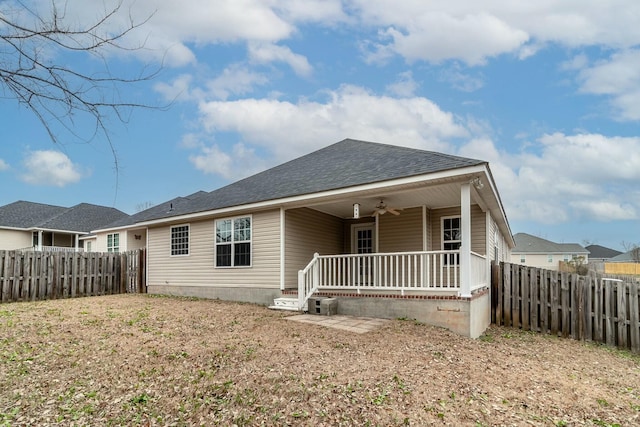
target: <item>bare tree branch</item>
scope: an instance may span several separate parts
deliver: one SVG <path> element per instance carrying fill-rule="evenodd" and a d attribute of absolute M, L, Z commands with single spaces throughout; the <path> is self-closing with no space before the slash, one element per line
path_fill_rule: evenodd
<path fill-rule="evenodd" d="M 109 135 L 108 118 L 114 115 L 119 121 L 126 123 L 132 108 L 157 108 L 121 95 L 125 93 L 130 94 L 129 86 L 151 80 L 159 73 L 161 66 L 154 70 L 143 68 L 139 74 L 128 76 L 115 73 L 109 67 L 107 55 L 109 51 L 132 51 L 143 49 L 144 45 L 130 47 L 125 44 L 125 38 L 149 21 L 150 17 L 137 22 L 129 11 L 127 25 L 113 32 L 112 28 L 119 28 L 116 21 L 124 14 L 121 1 L 89 24 L 69 23 L 66 3 L 61 7 L 55 0 L 51 0 L 50 13 L 44 15 L 32 10 L 23 2 L 16 3 L 21 7 L 9 10 L 9 3 L 0 3 L 0 78 L 1 96 L 7 99 L 14 99 L 33 113 L 44 127 L 53 143 L 61 143 L 63 135 L 59 135 L 57 131 L 65 131 L 75 138 L 89 143 L 99 135 L 104 136 L 112 153 L 117 177 L 119 165 L 116 149 Z M 57 63 L 51 59 L 63 55 L 74 55 L 89 54 L 93 59 L 101 61 L 101 72 L 87 72 L 66 66 L 67 61 Z M 83 137 L 78 120 L 87 118 L 93 123 L 93 130 Z"/>

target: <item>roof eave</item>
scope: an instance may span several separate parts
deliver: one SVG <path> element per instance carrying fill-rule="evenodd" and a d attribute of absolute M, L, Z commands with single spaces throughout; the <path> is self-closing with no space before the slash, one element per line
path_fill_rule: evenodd
<path fill-rule="evenodd" d="M 236 212 L 262 210 L 270 208 L 283 207 L 298 205 L 302 202 L 309 202 L 313 203 L 339 196 L 374 190 L 380 190 L 410 184 L 418 184 L 422 182 L 434 181 L 477 173 L 483 173 L 489 176 L 487 163 L 481 164 L 400 178 L 317 192 L 239 205 L 161 218 L 148 221 L 142 221 L 127 227 L 127 229 L 148 226 L 152 226 L 198 219 L 208 217 L 232 214 Z M 498 197 L 496 196 L 506 224 L 506 217 Z M 496 194 L 495 184 L 491 181 L 492 191 Z"/>

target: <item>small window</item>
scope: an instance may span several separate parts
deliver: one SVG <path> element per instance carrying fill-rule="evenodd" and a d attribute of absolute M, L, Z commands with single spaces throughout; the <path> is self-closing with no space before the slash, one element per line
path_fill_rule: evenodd
<path fill-rule="evenodd" d="M 215 221 L 215 232 L 216 236 L 215 249 L 216 253 L 215 258 L 215 263 L 216 267 L 242 267 L 251 266 L 251 217 L 239 217 L 237 218 L 224 219 Z"/>
<path fill-rule="evenodd" d="M 521 254 L 520 258 L 520 262 L 523 263 L 527 262 L 526 261 L 526 257 L 525 254 Z"/>
<path fill-rule="evenodd" d="M 189 225 L 182 225 L 178 226 L 171 227 L 171 255 L 174 256 L 185 255 L 189 255 Z"/>
<path fill-rule="evenodd" d="M 553 255 L 549 254 L 548 257 L 548 262 L 551 263 L 553 262 Z"/>
<path fill-rule="evenodd" d="M 449 218 L 443 218 L 442 223 L 443 238 L 442 239 L 442 250 L 448 251 L 459 250 L 461 246 L 461 230 L 460 217 L 451 217 Z M 459 264 L 459 254 L 451 254 L 445 257 L 446 263 L 449 264 Z"/>
<path fill-rule="evenodd" d="M 85 251 L 87 252 L 91 252 L 92 250 L 92 243 L 91 241 L 87 241 L 86 243 L 86 247 Z"/>
<path fill-rule="evenodd" d="M 107 251 L 110 252 L 119 252 L 120 248 L 119 243 L 119 233 L 115 233 L 113 234 L 108 234 L 107 237 Z"/>

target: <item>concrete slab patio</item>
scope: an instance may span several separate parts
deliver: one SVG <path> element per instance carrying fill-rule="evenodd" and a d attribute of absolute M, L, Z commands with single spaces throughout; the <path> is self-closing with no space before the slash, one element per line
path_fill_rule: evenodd
<path fill-rule="evenodd" d="M 303 314 L 286 317 L 287 320 L 318 325 L 342 330 L 360 334 L 372 331 L 391 321 L 387 319 L 364 317 L 359 317 L 340 315 L 327 316 L 307 314 Z"/>

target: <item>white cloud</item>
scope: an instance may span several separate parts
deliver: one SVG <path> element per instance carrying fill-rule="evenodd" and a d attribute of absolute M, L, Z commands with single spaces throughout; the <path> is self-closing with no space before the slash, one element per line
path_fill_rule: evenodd
<path fill-rule="evenodd" d="M 338 141 L 347 138 L 381 141 L 431 150 L 452 151 L 446 140 L 468 136 L 463 124 L 457 122 L 452 114 L 441 110 L 438 106 L 426 98 L 416 97 L 400 99 L 375 95 L 362 88 L 353 86 L 344 86 L 337 90 L 328 92 L 326 102 L 311 101 L 302 99 L 296 103 L 270 99 L 245 99 L 229 102 L 207 102 L 200 105 L 202 125 L 207 132 L 237 132 L 245 143 L 262 147 L 274 155 L 274 161 L 284 161 L 318 148 L 332 141 Z"/>
<path fill-rule="evenodd" d="M 207 145 L 201 142 L 199 145 L 199 154 L 191 155 L 189 159 L 196 169 L 208 174 L 214 174 L 230 180 L 242 178 L 257 172 L 265 168 L 264 160 L 261 159 L 256 155 L 254 150 L 247 147 L 241 143 L 235 144 L 232 148 L 230 154 L 220 149 L 218 145 Z"/>
<path fill-rule="evenodd" d="M 580 91 L 584 93 L 609 96 L 617 118 L 621 120 L 640 120 L 640 49 L 635 49 L 615 53 L 607 60 L 596 64 L 589 68 L 583 69 L 579 74 L 578 79 L 581 83 Z"/>
<path fill-rule="evenodd" d="M 453 88 L 465 92 L 473 92 L 480 89 L 484 86 L 484 80 L 480 77 L 475 77 L 468 73 L 461 71 L 461 66 L 455 65 L 448 68 L 440 73 L 440 80 L 449 83 Z"/>
<path fill-rule="evenodd" d="M 514 51 L 521 46 L 528 40 L 528 36 L 524 31 L 511 27 L 505 22 L 489 14 L 481 13 L 475 15 L 453 16 L 436 12 L 419 15 L 414 19 L 406 21 L 406 26 L 399 29 L 391 25 L 382 35 L 386 38 L 391 39 L 391 43 L 383 43 L 379 46 L 391 49 L 411 62 L 418 60 L 425 60 L 436 63 L 451 59 L 460 59 L 471 65 L 481 65 L 485 63 L 488 57 L 496 56 L 505 52 Z"/>
<path fill-rule="evenodd" d="M 0 171 L 4 171 L 9 169 L 9 165 L 2 159 L 0 159 Z"/>
<path fill-rule="evenodd" d="M 292 52 L 288 47 L 280 46 L 268 43 L 249 43 L 249 57 L 253 62 L 262 64 L 274 62 L 283 62 L 287 64 L 293 69 L 295 73 L 301 76 L 310 76 L 313 70 L 306 57 Z"/>
<path fill-rule="evenodd" d="M 522 59 L 533 55 L 548 44 L 558 44 L 572 48 L 587 46 L 604 46 L 615 49 L 634 47 L 640 42 L 640 28 L 637 24 L 637 17 L 640 12 L 640 3 L 634 0 L 614 0 L 604 3 L 598 0 L 583 0 L 516 2 L 463 0 L 453 0 L 442 3 L 426 3 L 420 0 L 359 0 L 354 3 L 358 16 L 365 25 L 384 28 L 378 40 L 367 44 L 376 48 L 369 53 L 376 59 L 384 58 L 394 53 L 410 61 L 421 60 L 438 63 L 448 59 L 459 59 L 473 66 L 485 63 L 487 59 L 506 53 L 513 54 Z"/>
<path fill-rule="evenodd" d="M 244 95 L 253 91 L 256 86 L 267 84 L 269 80 L 262 74 L 254 72 L 243 66 L 238 64 L 233 64 L 225 69 L 222 74 L 211 80 L 206 84 L 208 92 L 214 99 L 219 99 L 224 100 L 233 95 Z"/>
<path fill-rule="evenodd" d="M 387 85 L 386 90 L 390 93 L 400 97 L 409 97 L 414 96 L 415 92 L 419 86 L 414 79 L 411 71 L 407 71 L 400 74 L 395 82 Z"/>
<path fill-rule="evenodd" d="M 78 182 L 82 176 L 77 165 L 73 164 L 69 158 L 64 154 L 60 152 L 52 150 L 30 151 L 23 161 L 25 172 L 22 176 L 22 180 L 30 184 L 54 186 L 63 187 L 72 183 Z"/>
<path fill-rule="evenodd" d="M 583 220 L 607 221 L 636 219 L 640 218 L 640 198 L 636 189 L 640 180 L 640 138 L 607 137 L 599 134 L 586 134 L 568 135 L 557 133 L 543 136 L 535 143 L 528 146 L 529 151 L 515 154 L 498 151 L 490 139 L 473 140 L 459 151 L 461 155 L 488 160 L 510 219 L 534 221 L 538 223 L 555 224 Z"/>

